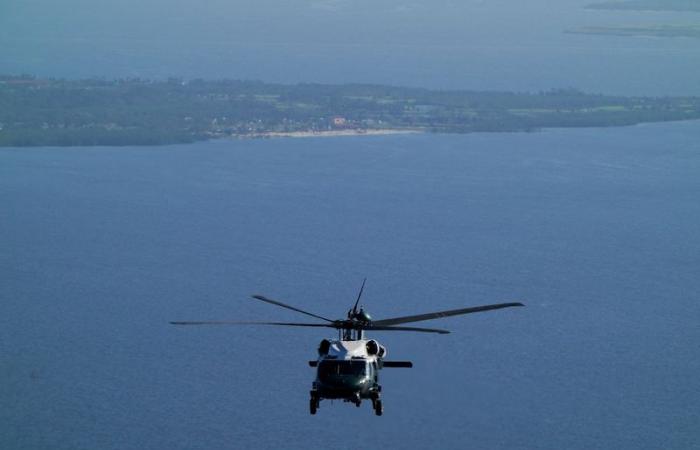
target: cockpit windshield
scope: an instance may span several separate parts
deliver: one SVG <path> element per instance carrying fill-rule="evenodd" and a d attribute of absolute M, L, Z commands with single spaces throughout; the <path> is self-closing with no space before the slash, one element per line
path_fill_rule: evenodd
<path fill-rule="evenodd" d="M 318 374 L 321 379 L 337 376 L 362 376 L 366 374 L 368 370 L 366 361 L 362 360 L 341 360 L 339 361 L 325 360 L 320 362 L 318 370 Z"/>

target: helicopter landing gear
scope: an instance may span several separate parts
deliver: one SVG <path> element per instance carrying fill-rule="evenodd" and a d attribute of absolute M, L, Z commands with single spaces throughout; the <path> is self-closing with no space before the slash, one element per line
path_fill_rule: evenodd
<path fill-rule="evenodd" d="M 316 395 L 312 394 L 310 400 L 310 413 L 311 415 L 315 415 L 319 406 L 320 406 L 320 398 Z"/>
<path fill-rule="evenodd" d="M 381 400 L 379 399 L 373 401 L 373 406 L 375 413 L 377 416 L 381 416 L 383 413 L 383 405 Z"/>
<path fill-rule="evenodd" d="M 377 416 L 381 416 L 383 413 L 383 405 L 378 392 L 376 392 L 372 398 L 371 398 L 374 411 Z"/>

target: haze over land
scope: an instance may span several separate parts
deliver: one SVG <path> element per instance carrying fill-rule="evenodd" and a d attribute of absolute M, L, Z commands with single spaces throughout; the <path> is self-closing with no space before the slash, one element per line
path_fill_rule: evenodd
<path fill-rule="evenodd" d="M 615 1 L 607 1 L 588 5 L 588 8 L 595 9 L 622 10 L 653 11 L 700 11 L 700 1 L 696 0 L 619 0 Z"/>
<path fill-rule="evenodd" d="M 68 78 L 69 83 L 47 84 L 50 93 L 19 85 L 1 87 L 0 145 L 113 144 L 183 142 L 214 136 L 325 130 L 333 116 L 349 117 L 354 128 L 416 128 L 435 131 L 528 130 L 550 126 L 614 125 L 694 117 L 692 95 L 700 96 L 700 48 L 695 40 L 676 38 L 700 36 L 699 14 L 684 12 L 637 12 L 632 9 L 692 10 L 695 3 L 686 1 L 659 2 L 653 0 L 597 3 L 568 0 L 554 3 L 538 0 L 525 4 L 508 0 L 423 2 L 418 0 L 356 1 L 212 1 L 204 8 L 192 0 L 108 1 L 68 0 L 59 4 L 46 0 L 12 1 L 0 7 L 0 44 L 6 53 L 0 63 L 0 74 Z M 302 112 L 295 103 L 258 102 L 247 117 L 239 117 L 241 102 L 217 103 L 210 98 L 206 112 L 200 106 L 178 102 L 178 108 L 167 110 L 173 99 L 150 95 L 158 90 L 157 83 L 173 78 L 185 81 L 193 79 L 259 80 L 270 83 L 322 83 L 337 86 L 345 83 L 419 87 L 442 90 L 496 91 L 530 93 L 579 90 L 588 94 L 604 93 L 614 97 L 686 97 L 669 110 L 635 110 L 612 98 L 603 109 L 579 111 L 576 121 L 566 105 L 550 103 L 543 109 L 531 100 L 525 107 L 500 105 L 497 114 L 478 105 L 464 103 L 460 112 L 433 109 L 437 105 L 413 99 L 423 111 L 416 113 L 408 102 L 403 113 L 397 115 L 395 97 L 390 116 L 372 113 L 358 116 L 359 109 L 345 101 Z M 99 77 L 105 80 L 134 79 L 158 82 L 150 86 L 149 103 L 131 103 L 126 110 L 120 99 L 110 100 L 118 92 L 100 87 L 101 97 L 84 81 L 85 93 L 78 95 L 79 79 Z M 70 91 L 72 99 L 58 93 L 59 84 Z M 230 95 L 215 90 L 204 95 Z M 269 109 L 261 116 L 260 105 Z"/>
<path fill-rule="evenodd" d="M 686 23 L 647 23 L 643 24 L 637 23 L 632 24 L 598 25 L 583 26 L 567 31 L 576 34 L 600 35 L 637 37 L 680 38 L 700 38 L 700 15 L 694 15 L 695 21 Z M 591 4 L 586 7 L 593 10 L 630 11 L 660 11 L 683 12 L 700 12 L 700 0 L 629 0 L 627 1 L 609 1 Z"/>
<path fill-rule="evenodd" d="M 689 38 L 700 39 L 700 24 L 696 25 L 654 25 L 632 26 L 598 26 L 582 27 L 568 32 L 578 34 L 600 35 L 623 36 L 642 36 L 666 38 Z"/>

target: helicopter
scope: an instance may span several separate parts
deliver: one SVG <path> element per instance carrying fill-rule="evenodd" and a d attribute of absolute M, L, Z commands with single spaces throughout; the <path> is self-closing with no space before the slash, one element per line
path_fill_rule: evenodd
<path fill-rule="evenodd" d="M 225 321 L 171 321 L 172 325 L 260 325 L 333 328 L 338 330 L 338 339 L 322 339 L 318 347 L 318 359 L 308 362 L 309 366 L 315 368 L 317 372 L 310 391 L 309 410 L 312 415 L 316 414 L 322 400 L 339 400 L 361 406 L 363 400 L 370 400 L 375 414 L 380 417 L 383 413 L 383 407 L 378 372 L 384 368 L 413 368 L 412 362 L 386 360 L 387 349 L 376 340 L 365 338 L 365 331 L 401 331 L 446 334 L 451 333 L 448 330 L 397 325 L 498 309 L 525 306 L 518 302 L 493 304 L 377 320 L 373 320 L 363 307 L 358 308 L 365 284 L 365 279 L 352 309 L 348 311 L 346 319 L 330 319 L 258 294 L 252 295 L 253 299 L 294 311 L 323 321 L 324 323 Z"/>

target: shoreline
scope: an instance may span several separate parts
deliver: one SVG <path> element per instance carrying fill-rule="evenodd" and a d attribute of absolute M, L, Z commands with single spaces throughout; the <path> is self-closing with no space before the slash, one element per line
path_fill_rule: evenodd
<path fill-rule="evenodd" d="M 10 109 L 0 109 L 0 147 L 162 145 L 221 139 L 302 138 L 398 135 L 434 133 L 525 132 L 546 128 L 592 127 L 632 125 L 636 123 L 700 118 L 700 96 L 652 97 L 625 97 L 585 93 L 571 88 L 531 93 L 460 91 L 443 91 L 375 85 L 270 84 L 232 80 L 185 82 L 139 80 L 55 80 L 0 75 L 0 103 L 10 105 Z"/>
<path fill-rule="evenodd" d="M 309 130 L 305 131 L 279 132 L 268 132 L 245 134 L 241 134 L 231 135 L 230 138 L 235 139 L 255 139 L 278 138 L 308 138 L 354 136 L 370 136 L 425 133 L 425 131 L 420 129 L 394 129 L 389 128 L 385 129 L 346 129 L 338 130 L 316 131 Z"/>

